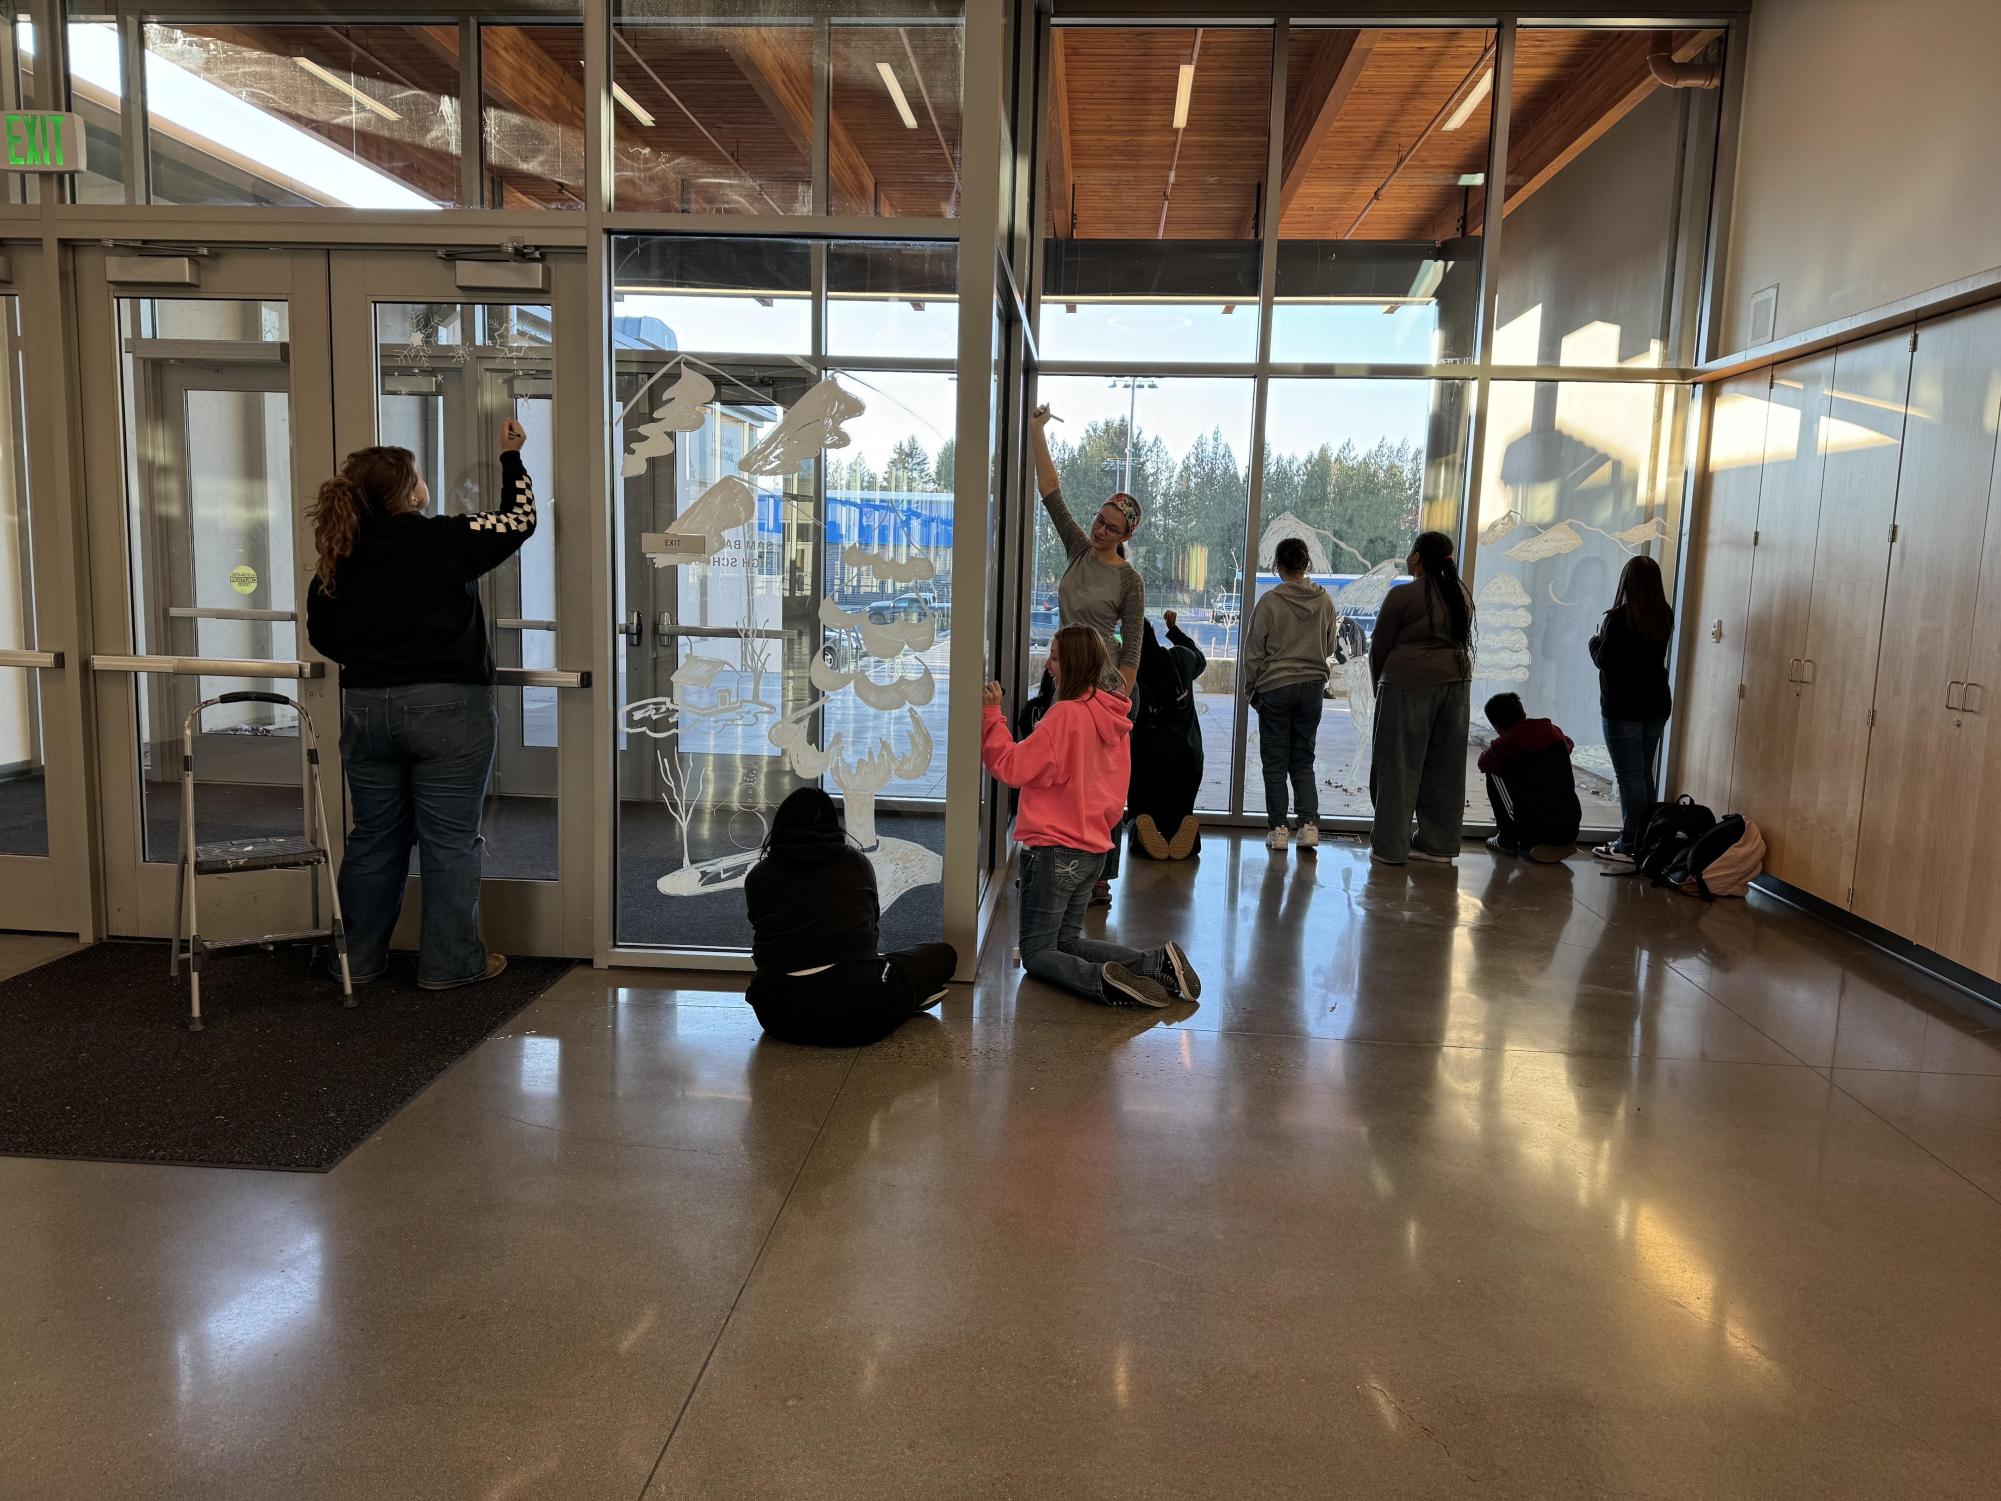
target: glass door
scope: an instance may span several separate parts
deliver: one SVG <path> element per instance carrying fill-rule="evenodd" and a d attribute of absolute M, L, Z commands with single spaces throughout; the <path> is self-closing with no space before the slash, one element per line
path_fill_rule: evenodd
<path fill-rule="evenodd" d="M 84 387 L 117 396 L 86 411 L 86 465 L 97 650 L 90 659 L 99 722 L 107 916 L 113 934 L 161 937 L 170 932 L 180 828 L 183 723 L 199 702 L 239 689 L 284 694 L 316 720 L 330 789 L 339 779 L 335 707 L 318 664 L 303 660 L 299 609 L 311 551 L 296 497 L 306 478 L 331 470 L 325 255 L 319 252 L 236 251 L 204 257 L 110 255 L 85 249 L 78 254 Z M 196 837 L 202 841 L 298 833 L 308 817 L 305 745 L 295 708 L 258 703 L 217 706 L 201 714 L 194 743 Z M 318 889 L 297 871 L 231 876 L 202 899 L 216 933 L 287 931 L 317 923 Z"/>
<path fill-rule="evenodd" d="M 60 929 L 80 924 L 81 839 L 65 836 L 62 811 L 77 808 L 76 762 L 66 707 L 77 667 L 55 623 L 68 612 L 56 598 L 63 584 L 60 567 L 38 568 L 36 560 L 63 557 L 66 518 L 37 517 L 31 451 L 30 386 L 23 352 L 30 342 L 58 337 L 53 315 L 30 331 L 32 313 L 11 290 L 12 278 L 32 278 L 34 252 L 10 246 L 0 261 L 0 913 L 0 924 L 11 929 Z"/>
<path fill-rule="evenodd" d="M 518 420 L 528 432 L 523 454 L 538 496 L 538 528 L 521 550 L 479 583 L 498 671 L 499 739 L 484 821 L 484 909 L 490 932 L 505 932 L 510 952 L 585 953 L 592 947 L 587 850 L 589 839 L 587 694 L 589 563 L 588 456 L 580 440 L 560 433 L 558 390 L 589 391 L 571 331 L 581 329 L 584 262 L 580 255 L 544 262 L 442 261 L 433 253 L 335 252 L 332 267 L 337 454 L 377 443 L 411 449 L 439 512 L 464 513 L 493 507 L 499 490 L 498 436 L 504 420 Z M 399 943 L 414 942 L 415 901 L 408 904 Z M 493 279 L 531 283 L 493 290 Z"/>

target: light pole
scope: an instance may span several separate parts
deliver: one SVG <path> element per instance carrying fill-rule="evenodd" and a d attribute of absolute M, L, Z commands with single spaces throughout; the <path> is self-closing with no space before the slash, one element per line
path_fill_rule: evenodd
<path fill-rule="evenodd" d="M 1132 473 L 1137 391 L 1141 389 L 1158 389 L 1158 381 L 1150 377 L 1127 376 L 1112 378 L 1109 384 L 1114 389 L 1124 383 L 1129 389 L 1129 412 L 1123 475 L 1121 489 L 1127 493 L 1132 493 Z"/>

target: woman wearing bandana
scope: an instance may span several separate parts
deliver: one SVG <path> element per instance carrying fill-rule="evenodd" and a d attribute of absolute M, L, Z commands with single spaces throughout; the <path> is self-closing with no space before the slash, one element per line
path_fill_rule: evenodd
<path fill-rule="evenodd" d="M 1125 557 L 1125 546 L 1140 524 L 1143 509 L 1133 496 L 1119 491 L 1103 503 L 1086 531 L 1072 514 L 1062 494 L 1059 474 L 1049 449 L 1045 431 L 1052 414 L 1046 403 L 1032 412 L 1030 430 L 1039 492 L 1069 561 L 1057 588 L 1060 626 L 1083 625 L 1097 631 L 1106 643 L 1109 664 L 1104 687 L 1132 698 L 1141 658 L 1146 595 L 1143 580 Z M 1124 834 L 1121 822 L 1102 879 L 1093 894 L 1093 906 L 1110 904 L 1109 882 L 1118 875 Z M 1045 673 L 1044 692 L 1050 687 Z"/>

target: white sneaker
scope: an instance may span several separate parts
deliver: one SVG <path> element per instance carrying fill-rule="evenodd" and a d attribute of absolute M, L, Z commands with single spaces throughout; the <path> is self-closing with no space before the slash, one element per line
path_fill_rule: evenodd
<path fill-rule="evenodd" d="M 1280 825 L 1269 830 L 1265 844 L 1272 851 L 1281 853 L 1286 852 L 1289 846 L 1289 831 L 1286 826 Z"/>
<path fill-rule="evenodd" d="M 1317 823 L 1304 822 L 1298 832 L 1298 844 L 1303 849 L 1316 849 L 1320 842 L 1320 831 Z"/>
<path fill-rule="evenodd" d="M 1421 862 L 1451 866 L 1455 864 L 1455 857 L 1429 853 L 1412 847 L 1409 852 L 1409 858 Z"/>

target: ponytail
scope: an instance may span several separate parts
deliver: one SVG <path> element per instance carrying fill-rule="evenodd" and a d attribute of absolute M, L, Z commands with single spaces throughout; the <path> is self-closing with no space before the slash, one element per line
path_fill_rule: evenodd
<path fill-rule="evenodd" d="M 394 515 L 407 508 L 420 480 L 412 451 L 398 447 L 373 447 L 351 453 L 335 476 L 322 483 L 306 513 L 315 530 L 317 557 L 316 577 L 324 594 L 333 596 L 340 565 L 352 554 L 362 521 L 368 517 Z"/>
<path fill-rule="evenodd" d="M 1416 538 L 1413 548 L 1421 563 L 1426 591 L 1443 601 L 1453 640 L 1458 645 L 1470 647 L 1472 635 L 1472 608 L 1456 568 L 1451 539 L 1443 532 L 1427 531 Z"/>

